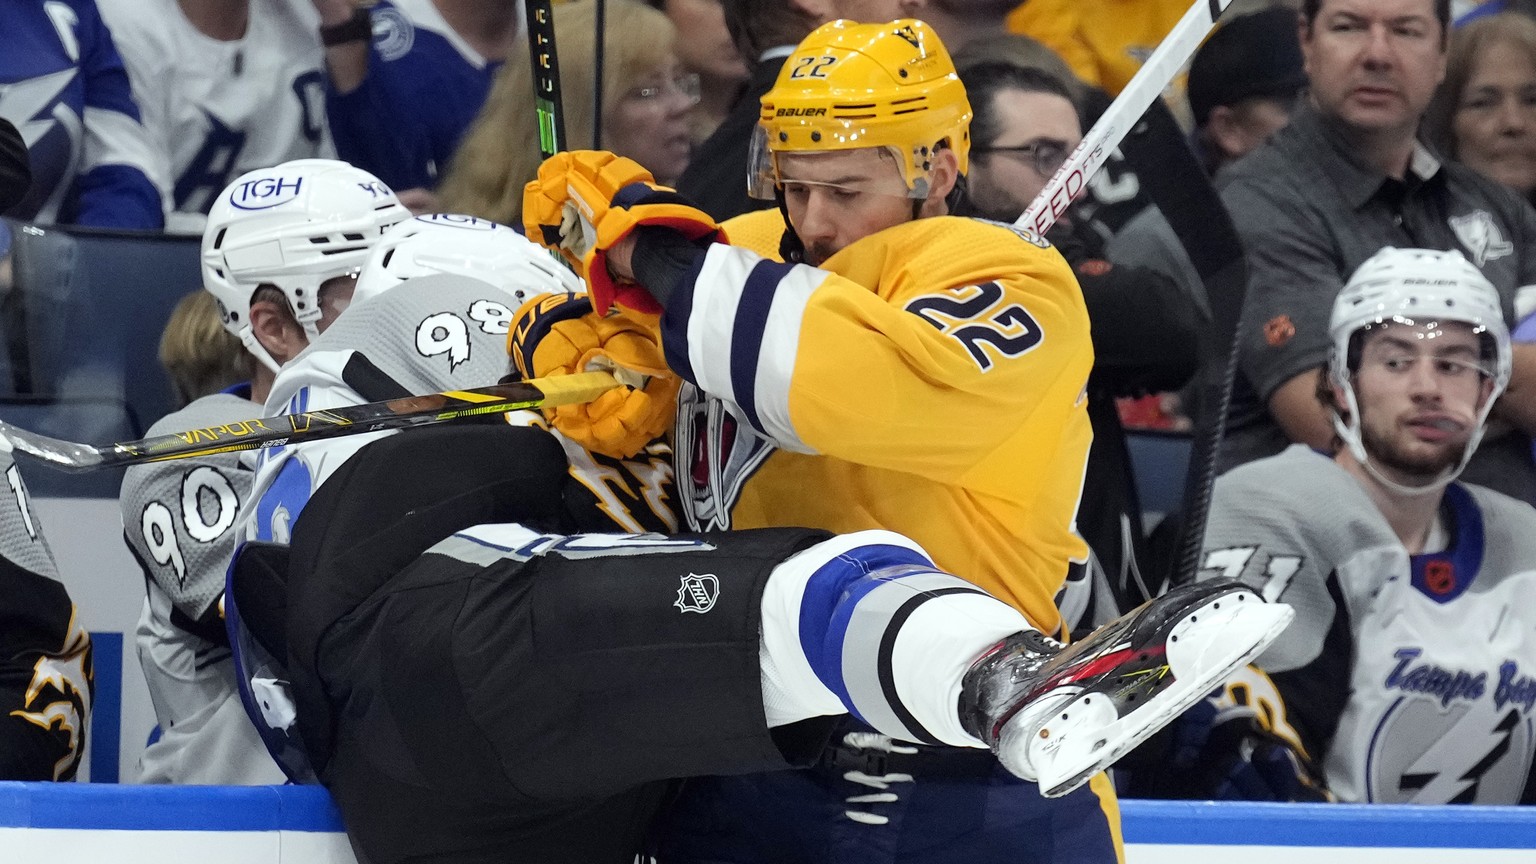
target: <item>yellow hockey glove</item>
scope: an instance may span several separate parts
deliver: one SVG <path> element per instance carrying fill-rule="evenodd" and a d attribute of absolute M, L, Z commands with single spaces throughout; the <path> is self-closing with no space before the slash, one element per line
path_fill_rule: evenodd
<path fill-rule="evenodd" d="M 524 188 L 523 216 L 526 235 L 568 258 L 589 285 L 595 308 L 605 311 L 615 303 L 648 314 L 660 314 L 661 307 L 643 286 L 617 283 L 608 272 L 606 252 L 640 225 L 669 226 L 693 241 L 703 238 L 725 240 L 719 226 L 712 218 L 675 191 L 655 184 L 652 174 L 632 160 L 603 151 L 567 151 L 548 158 L 540 167 L 538 177 Z"/>
<path fill-rule="evenodd" d="M 592 402 L 563 406 L 543 411 L 550 424 L 567 437 L 591 451 L 626 459 L 671 429 L 680 381 L 667 367 L 661 348 L 657 318 L 620 310 L 601 316 L 592 312 L 588 298 L 545 295 L 526 302 L 515 315 L 509 334 L 509 353 L 518 372 L 527 378 L 600 370 L 610 372 L 625 386 L 605 393 Z"/>

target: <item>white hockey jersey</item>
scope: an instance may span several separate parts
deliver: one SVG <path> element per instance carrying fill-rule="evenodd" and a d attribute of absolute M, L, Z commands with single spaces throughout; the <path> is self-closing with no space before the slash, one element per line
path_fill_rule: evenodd
<path fill-rule="evenodd" d="M 134 637 L 161 734 L 141 757 L 139 782 L 259 785 L 285 781 L 247 720 L 239 699 L 233 661 L 218 604 L 224 592 L 226 573 L 240 535 L 237 526 L 250 494 L 252 475 L 236 453 L 132 466 L 126 471 L 119 500 L 127 544 L 145 572 L 147 597 Z M 261 412 L 247 396 L 218 392 L 201 398 L 158 421 L 148 432 L 152 436 L 249 419 Z"/>
<path fill-rule="evenodd" d="M 300 158 L 335 156 L 325 121 L 325 77 L 318 16 L 310 0 L 257 0 L 248 4 L 249 22 L 243 39 L 225 42 L 208 37 L 191 25 L 174 0 L 97 0 L 126 66 L 151 142 L 168 162 L 171 186 L 165 190 L 167 231 L 200 234 L 213 200 L 232 179 L 245 172 Z"/>
<path fill-rule="evenodd" d="M 1536 705 L 1536 509 L 1485 488 L 1459 483 L 1448 487 L 1439 513 L 1447 535 L 1443 550 L 1411 556 L 1355 479 L 1325 455 L 1296 444 L 1281 454 L 1236 468 L 1217 481 L 1205 540 L 1202 578 L 1237 577 L 1296 609 L 1297 619 L 1254 665 L 1268 674 L 1240 678 L 1278 733 L 1299 743 L 1322 769 L 1335 797 L 1349 802 L 1513 804 L 1519 802 L 1531 771 Z"/>
<path fill-rule="evenodd" d="M 274 382 L 266 404 L 266 415 L 298 413 L 496 383 L 508 369 L 505 341 L 516 302 L 508 293 L 477 279 L 450 275 L 430 275 L 407 280 L 349 308 L 299 356 L 285 365 Z M 260 451 L 254 497 L 257 503 L 245 534 L 252 539 L 288 543 L 292 524 L 315 489 L 360 448 L 393 432 L 381 431 Z"/>

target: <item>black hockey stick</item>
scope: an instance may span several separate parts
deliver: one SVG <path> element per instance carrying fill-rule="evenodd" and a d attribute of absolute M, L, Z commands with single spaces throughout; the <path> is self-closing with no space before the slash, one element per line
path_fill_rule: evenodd
<path fill-rule="evenodd" d="M 1014 226 L 1036 237 L 1042 237 L 1085 189 L 1089 180 L 1188 62 L 1232 0 L 1196 0 L 1088 132 Z M 1235 343 L 1223 344 L 1232 350 L 1224 355 L 1223 378 L 1219 388 L 1211 387 L 1202 416 L 1184 492 L 1184 522 L 1180 537 L 1180 554 L 1171 579 L 1177 583 L 1194 578 L 1214 477 L 1214 466 L 1221 439 L 1234 371 Z M 1236 312 L 1217 305 L 1229 301 L 1234 291 L 1211 291 L 1214 279 L 1225 285 L 1246 281 L 1240 254 L 1235 263 L 1215 261 L 1212 256 L 1225 254 L 1227 249 L 1216 249 L 1194 261 L 1207 287 L 1218 328 L 1225 331 L 1216 337 L 1230 340 L 1236 331 Z M 1217 274 L 1221 268 L 1238 268 L 1235 273 Z M 1240 313 L 1243 290 L 1235 292 Z M 1207 359 L 1217 352 L 1208 349 Z M 1224 219 L 1225 210 L 1216 211 Z"/>
<path fill-rule="evenodd" d="M 366 432 L 412 428 L 481 415 L 502 414 L 521 409 L 546 408 L 589 401 L 619 384 L 606 372 L 587 372 L 409 397 L 385 401 L 255 419 L 100 446 L 71 442 L 35 433 L 0 422 L 0 445 L 28 454 L 52 466 L 71 471 L 123 466 L 304 443 Z"/>
<path fill-rule="evenodd" d="M 547 159 L 565 148 L 564 116 L 553 17 L 550 0 L 526 0 L 525 9 L 535 94 L 535 107 L 539 131 L 540 156 Z"/>
<path fill-rule="evenodd" d="M 1171 587 L 1192 582 L 1197 573 L 1220 447 L 1224 433 L 1236 370 L 1239 327 L 1247 280 L 1246 258 L 1241 241 L 1225 207 L 1170 112 L 1160 103 L 1148 111 L 1132 135 L 1146 143 L 1165 146 L 1126 147 L 1122 151 L 1142 186 L 1170 224 L 1199 275 L 1211 313 L 1212 329 L 1203 335 L 1196 391 L 1199 395 L 1188 468 L 1183 489 L 1176 554 L 1164 576 Z"/>
<path fill-rule="evenodd" d="M 594 56 L 593 113 L 592 150 L 602 150 L 603 89 L 604 85 L 605 65 L 606 0 L 596 0 L 594 12 Z"/>

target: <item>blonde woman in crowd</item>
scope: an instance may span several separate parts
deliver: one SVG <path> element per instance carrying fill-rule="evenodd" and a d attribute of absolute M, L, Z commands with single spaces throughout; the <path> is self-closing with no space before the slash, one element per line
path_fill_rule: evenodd
<path fill-rule="evenodd" d="M 251 358 L 238 339 L 224 328 L 213 295 L 201 290 L 189 294 L 177 303 L 163 331 L 158 350 L 159 361 L 171 380 L 178 409 L 201 397 L 220 391 L 251 378 Z"/>
<path fill-rule="evenodd" d="M 606 24 L 602 130 L 602 148 L 638 161 L 664 183 L 673 183 L 687 165 L 691 149 L 691 113 L 698 100 L 698 77 L 685 71 L 674 49 L 677 32 L 665 14 L 634 0 L 609 0 L 606 7 Z M 508 59 L 483 108 L 460 147 L 440 188 L 440 200 L 444 211 L 465 213 L 512 225 L 520 225 L 523 187 L 535 177 L 541 160 L 535 114 L 530 107 L 534 91 L 526 48 Z M 567 147 L 590 147 L 593 140 L 592 102 L 594 57 L 594 0 L 577 0 L 554 7 Z"/>
<path fill-rule="evenodd" d="M 649 5 L 665 13 L 680 33 L 686 36 L 677 43 L 678 56 L 687 70 L 698 75 L 700 82 L 700 102 L 692 118 L 695 144 L 702 142 L 721 124 L 744 89 L 748 76 L 748 68 L 728 29 L 720 0 L 648 0 Z"/>
<path fill-rule="evenodd" d="M 1476 171 L 1519 192 L 1525 198 L 1536 202 L 1536 20 L 1522 13 L 1502 13 L 1478 19 L 1453 32 L 1446 75 L 1425 123 L 1432 139 L 1444 153 Z"/>

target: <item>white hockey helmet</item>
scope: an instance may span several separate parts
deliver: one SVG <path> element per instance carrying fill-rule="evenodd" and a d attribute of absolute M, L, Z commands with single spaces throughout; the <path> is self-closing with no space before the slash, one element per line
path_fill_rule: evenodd
<path fill-rule="evenodd" d="M 411 216 L 390 188 L 371 174 L 338 160 L 300 159 L 242 174 L 222 192 L 211 208 L 202 243 L 203 286 L 218 300 L 222 321 L 263 364 L 276 371 L 277 363 L 255 338 L 249 319 L 251 300 L 260 286 L 269 285 L 282 291 L 296 320 L 311 340 L 316 339 L 321 310 L 317 291 L 322 283 L 337 276 L 355 275 L 386 228 Z"/>
<path fill-rule="evenodd" d="M 1349 419 L 1334 411 L 1333 427 L 1357 459 L 1379 480 L 1401 492 L 1422 494 L 1442 488 L 1460 474 L 1479 444 L 1493 403 L 1509 383 L 1512 365 L 1511 341 L 1498 291 L 1460 252 L 1385 247 L 1359 266 L 1335 299 L 1330 318 L 1330 381 L 1343 392 Z M 1355 337 L 1374 326 L 1390 323 L 1428 325 L 1444 322 L 1460 322 L 1471 326 L 1482 342 L 1481 357 L 1493 382 L 1493 391 L 1481 408 L 1460 464 L 1424 487 L 1405 487 L 1382 476 L 1369 462 L 1363 443 L 1358 402 L 1350 377 L 1359 361 L 1359 342 Z"/>
<path fill-rule="evenodd" d="M 373 248 L 358 278 L 352 301 L 358 304 L 408 279 L 432 274 L 453 274 L 473 278 L 503 290 L 517 301 L 510 304 L 514 309 L 531 296 L 548 293 L 584 291 L 581 279 L 543 248 L 507 226 L 481 218 L 459 214 L 428 214 L 409 219 L 390 228 Z"/>

